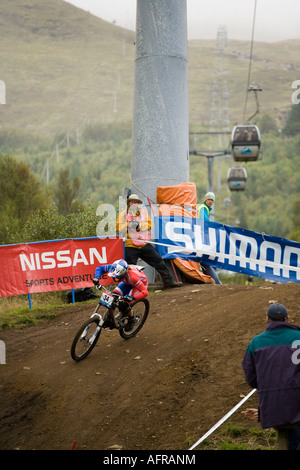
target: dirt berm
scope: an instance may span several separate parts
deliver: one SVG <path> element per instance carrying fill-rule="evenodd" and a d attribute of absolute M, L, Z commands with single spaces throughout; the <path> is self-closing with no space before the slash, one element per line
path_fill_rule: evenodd
<path fill-rule="evenodd" d="M 30 327 L 0 331 L 0 338 L 6 344 L 6 364 L 0 365 L 1 382 L 0 387 L 1 406 L 0 449 L 68 450 L 75 440 L 77 449 L 96 450 L 118 449 L 127 450 L 186 450 L 204 434 L 247 394 L 251 391 L 244 379 L 241 363 L 245 348 L 252 337 L 265 329 L 265 313 L 270 302 L 277 301 L 286 305 L 293 323 L 300 325 L 300 290 L 297 284 L 267 284 L 263 286 L 189 285 L 149 295 L 151 310 L 146 324 L 137 336 L 129 340 L 123 340 L 116 330 L 102 331 L 98 345 L 88 358 L 77 364 L 70 358 L 70 347 L 74 336 L 81 323 L 89 317 L 94 307 L 94 303 L 86 302 L 68 306 L 52 320 Z M 250 400 L 256 405 L 256 393 Z"/>

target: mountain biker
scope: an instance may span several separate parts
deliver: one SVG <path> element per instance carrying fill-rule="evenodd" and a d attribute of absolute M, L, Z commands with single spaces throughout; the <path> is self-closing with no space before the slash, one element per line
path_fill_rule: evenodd
<path fill-rule="evenodd" d="M 120 259 L 111 264 L 103 265 L 96 268 L 93 282 L 95 285 L 99 285 L 99 280 L 103 274 L 108 273 L 108 276 L 112 278 L 116 282 L 120 282 L 117 287 L 114 288 L 112 292 L 125 297 L 123 301 L 119 304 L 119 308 L 123 314 L 129 315 L 129 329 L 133 321 L 130 305 L 133 301 L 140 300 L 148 296 L 148 280 L 145 274 L 139 270 L 135 265 L 128 265 L 126 261 L 122 259 Z"/>

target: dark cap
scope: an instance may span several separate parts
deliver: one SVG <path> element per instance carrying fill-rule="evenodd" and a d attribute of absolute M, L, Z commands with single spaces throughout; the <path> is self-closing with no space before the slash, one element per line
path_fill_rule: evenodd
<path fill-rule="evenodd" d="M 279 303 L 274 303 L 268 308 L 267 312 L 267 316 L 270 320 L 277 321 L 281 321 L 286 319 L 287 317 L 287 311 L 284 305 Z"/>

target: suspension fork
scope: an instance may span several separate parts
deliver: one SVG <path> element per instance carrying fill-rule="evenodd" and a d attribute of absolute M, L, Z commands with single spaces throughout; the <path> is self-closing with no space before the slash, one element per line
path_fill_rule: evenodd
<path fill-rule="evenodd" d="M 104 315 L 103 313 L 103 317 L 98 311 L 101 305 L 100 302 L 99 302 L 95 308 L 94 312 L 91 316 L 91 318 L 95 317 L 96 315 L 99 319 L 99 326 L 102 327 L 102 324 L 104 323 L 104 319 L 108 316 L 106 315 L 109 314 L 109 309 L 106 309 Z"/>
<path fill-rule="evenodd" d="M 109 316 L 115 328 L 118 329 L 119 327 L 118 323 L 116 321 L 114 316 L 114 312 L 116 308 L 116 305 L 113 304 L 110 306 L 111 307 L 106 309 L 103 315 L 102 315 L 99 313 L 98 312 L 99 308 L 101 305 L 99 302 L 96 307 L 94 312 L 91 317 L 97 316 L 99 319 L 99 327 L 103 327 L 102 326 L 106 318 Z M 97 330 L 98 332 L 98 327 Z"/>

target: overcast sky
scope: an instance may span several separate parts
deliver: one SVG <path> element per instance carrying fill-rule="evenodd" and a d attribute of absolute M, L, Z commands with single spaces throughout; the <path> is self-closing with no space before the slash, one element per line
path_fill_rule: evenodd
<path fill-rule="evenodd" d="M 187 0 L 188 39 L 215 39 L 219 25 L 224 25 L 227 29 L 227 35 L 229 39 L 251 40 L 255 0 Z M 288 39 L 300 38 L 300 0 L 257 0 L 254 36 L 254 41 L 266 41 L 270 42 Z M 135 31 L 136 9 L 137 0 L 64 0 L 109 22 L 114 22 L 118 25 Z M 295 51 L 297 55 L 300 51 Z"/>

